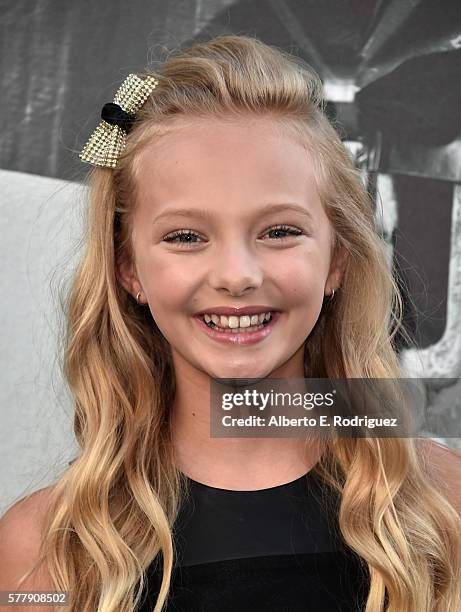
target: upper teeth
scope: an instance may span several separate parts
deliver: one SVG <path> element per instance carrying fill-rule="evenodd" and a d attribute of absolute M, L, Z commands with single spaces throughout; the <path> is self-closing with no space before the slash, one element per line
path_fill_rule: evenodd
<path fill-rule="evenodd" d="M 226 315 L 219 316 L 215 314 L 205 314 L 204 319 L 206 323 L 212 322 L 220 327 L 239 328 L 249 327 L 255 325 L 261 324 L 266 320 L 270 320 L 271 313 L 267 312 L 253 315 L 252 316 L 246 315 L 238 317 L 239 316 L 224 316 Z"/>

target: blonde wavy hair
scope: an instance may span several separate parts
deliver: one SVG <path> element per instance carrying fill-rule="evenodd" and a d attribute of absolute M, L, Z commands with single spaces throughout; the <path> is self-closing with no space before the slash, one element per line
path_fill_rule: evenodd
<path fill-rule="evenodd" d="M 89 179 L 89 203 L 84 254 L 73 279 L 65 307 L 66 327 L 63 370 L 75 401 L 74 429 L 81 451 L 58 480 L 52 492 L 38 564 L 44 560 L 57 591 L 69 591 L 71 612 L 129 612 L 137 605 L 146 582 L 145 569 L 152 563 L 162 566 L 162 581 L 154 612 L 160 612 L 167 601 L 176 549 L 171 530 L 187 487 L 174 462 L 169 415 L 175 392 L 175 380 L 169 345 L 156 326 L 148 308 L 137 304 L 117 280 L 117 263 L 132 257 L 131 224 L 135 204 L 137 158 L 149 140 L 168 132 L 168 125 L 180 117 L 272 116 L 314 153 L 319 194 L 335 234 L 335 249 L 342 245 L 348 252 L 348 262 L 337 298 L 321 315 L 305 346 L 305 376 L 324 378 L 398 378 L 401 374 L 393 340 L 398 329 L 402 333 L 402 297 L 386 262 L 383 245 L 374 225 L 373 207 L 339 135 L 325 115 L 321 80 L 302 60 L 249 36 L 221 36 L 169 54 L 158 70 L 145 70 L 160 82 L 138 114 L 117 169 L 91 168 Z M 414 438 L 325 438 L 321 458 L 314 470 L 340 494 L 339 527 L 344 542 L 361 557 L 371 579 L 365 612 L 420 612 L 427 611 L 459 612 L 461 606 L 461 521 L 453 507 L 429 481 Z"/>

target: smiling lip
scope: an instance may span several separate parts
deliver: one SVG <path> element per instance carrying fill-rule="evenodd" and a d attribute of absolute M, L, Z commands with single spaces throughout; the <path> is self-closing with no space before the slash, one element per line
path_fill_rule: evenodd
<path fill-rule="evenodd" d="M 230 344 L 249 345 L 259 342 L 270 335 L 280 316 L 280 312 L 276 311 L 272 311 L 273 313 L 271 320 L 261 329 L 259 331 L 249 332 L 226 332 L 211 328 L 206 324 L 200 315 L 194 317 L 203 332 L 213 339 L 222 342 Z"/>
<path fill-rule="evenodd" d="M 202 310 L 197 313 L 193 316 L 200 317 L 206 314 L 211 314 L 232 316 L 236 316 L 251 315 L 265 313 L 270 312 L 274 313 L 276 312 L 280 312 L 279 310 L 269 306 L 263 305 L 257 305 L 251 306 L 238 308 L 228 307 L 211 307 L 208 309 Z"/>

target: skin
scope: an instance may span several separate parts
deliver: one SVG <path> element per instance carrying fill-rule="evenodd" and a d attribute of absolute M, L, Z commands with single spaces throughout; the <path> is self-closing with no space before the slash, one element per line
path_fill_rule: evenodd
<path fill-rule="evenodd" d="M 140 154 L 137 167 L 137 196 L 132 235 L 134 261 L 121 264 L 118 271 L 120 283 L 134 296 L 140 291 L 140 302 L 148 305 L 158 327 L 171 345 L 178 392 L 172 410 L 174 445 L 178 467 L 195 480 L 221 488 L 248 490 L 273 486 L 293 480 L 307 472 L 318 459 L 315 442 L 292 438 L 209 438 L 210 378 L 304 378 L 303 358 L 305 342 L 318 319 L 324 297 L 339 287 L 345 263 L 345 253 L 332 262 L 331 253 L 332 229 L 318 195 L 312 162 L 306 150 L 290 136 L 284 133 L 272 117 L 200 120 L 192 122 L 179 119 L 168 134 L 153 140 Z M 196 312 L 216 306 L 243 307 L 257 304 L 279 309 L 282 313 L 271 334 L 259 343 L 247 346 L 217 342 L 202 332 L 193 317 Z M 198 208 L 213 215 L 210 219 L 176 215 L 157 220 L 158 216 L 175 208 Z M 312 220 L 301 213 L 286 210 L 264 215 L 262 209 L 268 204 L 293 203 L 310 212 Z M 195 232 L 186 245 L 181 237 L 167 243 L 164 238 L 179 230 Z M 268 231 L 280 223 L 303 232 L 299 237 L 285 231 Z"/>

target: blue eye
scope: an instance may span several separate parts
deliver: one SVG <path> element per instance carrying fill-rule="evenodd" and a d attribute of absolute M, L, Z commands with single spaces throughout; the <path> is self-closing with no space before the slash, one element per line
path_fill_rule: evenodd
<path fill-rule="evenodd" d="M 199 235 L 191 230 L 179 230 L 167 235 L 162 240 L 166 242 L 188 248 L 195 244 L 200 244 L 197 239 L 202 240 Z M 268 234 L 273 232 L 278 234 L 283 233 L 288 234 L 288 236 L 278 236 L 270 240 L 285 240 L 291 237 L 296 237 L 302 235 L 302 231 L 296 228 L 282 224 L 270 228 L 265 232 Z"/>
<path fill-rule="evenodd" d="M 192 244 L 197 243 L 193 240 L 191 240 L 191 237 L 201 238 L 196 233 L 191 230 L 179 230 L 168 235 L 163 238 L 165 242 L 177 244 L 188 247 Z M 181 240 L 182 237 L 185 240 Z M 175 239 L 179 238 L 179 240 Z"/>
<path fill-rule="evenodd" d="M 282 236 L 278 238 L 282 240 L 283 240 L 291 236 L 297 236 L 302 235 L 302 231 L 287 225 L 279 225 L 274 227 L 267 230 L 267 233 L 274 232 L 282 232 L 287 233 L 290 235 L 288 236 Z"/>

